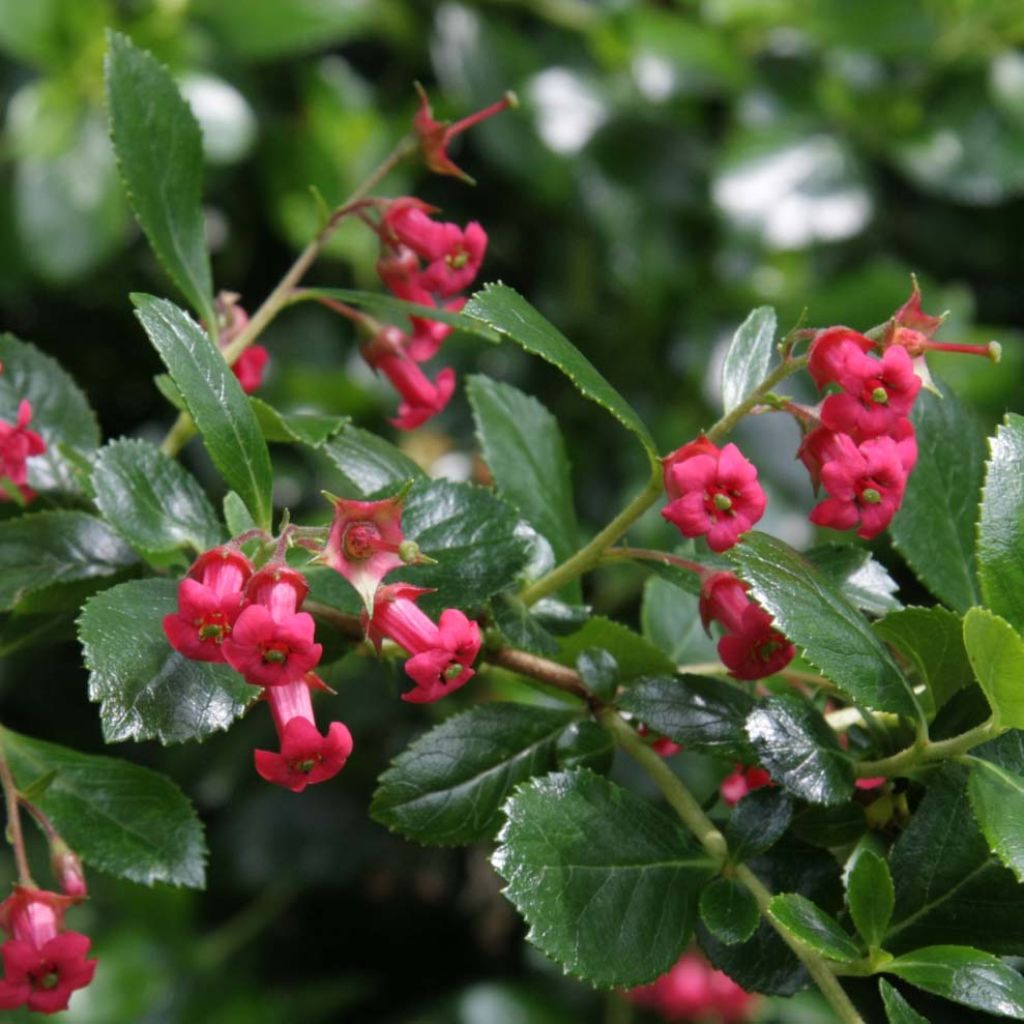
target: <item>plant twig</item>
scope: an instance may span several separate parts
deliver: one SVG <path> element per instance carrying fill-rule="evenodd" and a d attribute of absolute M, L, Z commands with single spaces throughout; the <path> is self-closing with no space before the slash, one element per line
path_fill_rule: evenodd
<path fill-rule="evenodd" d="M 982 743 L 999 735 L 1002 730 L 992 718 L 985 722 L 959 735 L 946 740 L 936 741 L 925 739 L 889 757 L 873 761 L 860 761 L 855 766 L 857 777 L 891 777 L 904 775 L 917 766 L 935 761 L 954 758 Z"/>
<path fill-rule="evenodd" d="M 8 838 L 13 850 L 17 869 L 19 884 L 25 887 L 35 887 L 28 864 L 20 815 L 20 795 L 12 775 L 1 740 L 0 741 L 0 783 L 3 789 L 6 809 Z"/>

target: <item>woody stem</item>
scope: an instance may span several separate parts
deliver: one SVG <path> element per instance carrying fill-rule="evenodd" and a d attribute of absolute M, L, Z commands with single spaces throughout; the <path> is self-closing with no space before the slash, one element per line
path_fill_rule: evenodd
<path fill-rule="evenodd" d="M 20 796 L 14 780 L 1 741 L 0 744 L 0 784 L 3 788 L 6 810 L 8 839 L 12 847 L 16 862 L 19 884 L 26 887 L 34 887 L 26 854 L 20 812 Z"/>

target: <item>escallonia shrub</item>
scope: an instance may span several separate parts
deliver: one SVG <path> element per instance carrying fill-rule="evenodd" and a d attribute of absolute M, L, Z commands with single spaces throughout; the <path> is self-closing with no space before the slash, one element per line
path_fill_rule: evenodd
<path fill-rule="evenodd" d="M 325 215 L 320 231 L 267 297 L 256 301 L 214 288 L 200 210 L 200 132 L 167 70 L 125 37 L 111 33 L 106 68 L 111 133 L 125 187 L 141 229 L 188 309 L 167 298 L 132 294 L 137 320 L 168 371 L 157 383 L 178 414 L 162 443 L 101 439 L 84 396 L 52 359 L 10 335 L 0 339 L 0 581 L 3 609 L 18 616 L 38 592 L 67 595 L 55 614 L 74 614 L 106 740 L 201 741 L 266 702 L 279 748 L 253 751 L 253 772 L 301 800 L 307 786 L 345 787 L 345 763 L 360 756 L 360 737 L 331 715 L 330 664 L 349 652 L 401 662 L 408 703 L 455 702 L 461 710 L 425 731 L 382 775 L 369 814 L 422 845 L 485 843 L 533 942 L 568 973 L 666 1016 L 746 1020 L 761 993 L 787 995 L 816 986 L 840 1022 L 924 1020 L 914 1007 L 952 1001 L 957 1020 L 1024 1019 L 1024 982 L 1013 958 L 1024 955 L 1024 418 L 1009 414 L 987 446 L 957 396 L 931 379 L 925 359 L 935 349 L 998 360 L 1000 348 L 935 341 L 943 318 L 924 312 L 919 288 L 882 324 L 799 326 L 780 338 L 772 309 L 757 308 L 735 333 L 723 366 L 723 415 L 661 457 L 646 423 L 579 350 L 511 287 L 485 284 L 488 235 L 481 223 L 455 224 L 417 197 L 382 194 L 396 165 L 420 157 L 430 171 L 466 179 L 447 151 L 460 132 L 515 105 L 512 95 L 454 125 L 437 121 L 423 90 L 410 132 L 349 199 Z M 146 883 L 203 884 L 204 839 L 190 803 L 168 778 L 123 760 L 95 757 L 2 729 L 0 767 L 18 883 L 0 906 L 0 1005 L 55 1013 L 103 967 L 103 951 L 63 921 L 87 895 L 83 865 Z M 317 303 L 339 315 L 365 360 L 397 392 L 394 427 L 412 432 L 446 408 L 460 390 L 453 368 L 438 365 L 452 331 L 483 344 L 513 343 L 567 376 L 583 396 L 617 419 L 649 471 L 644 487 L 587 540 L 577 523 L 564 443 L 553 415 L 511 385 L 477 374 L 466 386 L 490 486 L 431 480 L 400 449 L 329 410 L 315 417 L 283 414 L 258 397 L 269 355 L 256 343 L 269 322 L 298 302 Z M 753 458 L 732 439 L 742 420 L 759 415 L 790 416 L 801 432 L 794 450 L 818 495 L 808 519 L 844 538 L 799 551 L 759 528 L 771 503 Z M 276 506 L 268 442 L 316 449 L 334 465 L 338 481 L 315 522 L 297 522 Z M 581 603 L 580 579 L 627 561 L 659 582 L 645 591 L 666 627 L 641 636 Z M 306 287 L 303 277 L 340 223 L 354 221 L 376 239 L 381 291 Z M 888 569 L 862 544 L 884 533 L 935 603 L 904 607 Z M 609 778 L 610 758 L 573 742 L 584 724 L 649 777 L 660 801 Z M 197 435 L 227 490 L 222 514 L 176 456 Z M 22 838 L 22 814 L 37 824 L 50 848 L 54 890 L 36 884 Z M 665 550 L 631 546 L 626 535 L 654 507 L 682 536 Z M 693 754 L 719 765 L 719 789 L 698 799 L 675 768 Z M 680 644 L 699 618 L 718 659 L 681 663 Z M 502 672 L 545 695 L 526 703 L 485 685 Z M 154 164 L 153 130 L 180 143 Z M 118 833 L 152 832 L 152 844 L 117 843 Z M 117 809 L 84 822 L 82 807 Z"/>

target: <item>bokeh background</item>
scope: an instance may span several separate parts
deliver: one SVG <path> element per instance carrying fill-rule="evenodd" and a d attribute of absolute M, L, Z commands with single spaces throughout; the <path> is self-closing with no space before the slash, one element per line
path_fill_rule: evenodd
<path fill-rule="evenodd" d="M 382 0 L 0 0 L 0 324 L 57 357 L 87 390 L 108 438 L 130 433 L 158 440 L 173 416 L 151 381 L 161 367 L 130 312 L 129 290 L 174 295 L 129 215 L 106 134 L 102 78 L 105 27 L 122 29 L 172 67 L 204 128 L 208 229 L 217 283 L 255 307 L 317 226 L 310 186 L 339 203 L 402 134 L 415 105 L 412 81 L 428 85 L 439 116 L 460 117 L 514 89 L 522 106 L 472 131 L 454 156 L 480 182 L 476 189 L 408 166 L 386 181 L 385 194 L 417 193 L 457 221 L 480 220 L 492 239 L 483 277 L 513 284 L 557 324 L 632 401 L 667 452 L 714 418 L 723 346 L 753 305 L 775 305 L 781 327 L 845 323 L 863 330 L 887 318 L 907 296 L 916 272 L 928 311 L 950 310 L 942 339 L 1003 342 L 1004 362 L 934 360 L 938 372 L 990 424 L 1021 403 L 1024 222 L 1024 12 L 1020 0 L 492 0 L 476 3 Z M 132 746 L 113 751 L 170 773 L 196 802 L 210 830 L 209 891 L 148 890 L 94 876 L 94 898 L 75 923 L 94 935 L 102 969 L 63 1020 L 84 1024 L 316 1024 L 327 1021 L 484 1024 L 628 1021 L 628 1008 L 564 977 L 528 947 L 487 863 L 488 849 L 420 851 L 371 824 L 366 811 L 376 774 L 444 707 L 413 708 L 395 699 L 401 684 L 388 668 L 350 657 L 330 669 L 339 711 L 356 736 L 357 752 L 340 779 L 299 796 L 265 787 L 252 772 L 251 748 L 271 744 L 268 722 L 256 715 L 201 747 Z M 535 393 L 559 416 L 569 444 L 581 518 L 593 528 L 605 522 L 644 477 L 643 458 L 619 428 L 546 364 L 454 336 L 444 352 L 460 373 L 483 371 Z M 265 397 L 279 407 L 346 414 L 389 435 L 394 397 L 361 362 L 346 324 L 323 309 L 290 309 L 265 336 L 273 357 Z M 31 734 L 96 752 L 104 749 L 69 620 L 43 649 L 12 650 L 0 678 L 3 723 Z M 809 487 L 794 457 L 796 428 L 778 417 L 762 417 L 740 435 L 771 490 L 766 527 L 798 545 L 810 542 Z M 400 443 L 433 472 L 465 478 L 477 471 L 469 407 L 460 393 L 442 416 Z M 310 282 L 375 289 L 373 239 L 355 223 L 338 233 Z M 317 491 L 331 485 L 330 469 L 311 455 L 275 448 L 279 503 L 308 518 L 323 514 Z M 626 569 L 599 573 L 586 588 L 589 603 L 638 626 L 642 575 Z M 822 1024 L 831 1018 L 811 998 L 763 1004 L 763 1021 Z M 653 547 L 673 542 L 655 513 L 635 533 Z M 216 494 L 219 485 L 195 444 L 184 456 Z M 714 793 L 713 769 L 697 763 L 686 768 L 699 792 Z M 914 587 L 881 539 L 876 550 L 914 597 Z"/>

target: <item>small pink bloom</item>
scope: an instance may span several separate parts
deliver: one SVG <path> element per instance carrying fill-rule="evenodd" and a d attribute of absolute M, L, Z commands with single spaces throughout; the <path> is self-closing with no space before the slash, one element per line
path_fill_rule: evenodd
<path fill-rule="evenodd" d="M 369 502 L 337 498 L 333 499 L 335 511 L 323 557 L 324 562 L 345 577 L 361 596 L 366 607 L 372 609 L 375 592 L 383 577 L 405 563 L 399 552 L 404 539 L 401 523 L 404 495 L 383 500 Z"/>
<path fill-rule="evenodd" d="M 439 254 L 431 260 L 419 276 L 418 282 L 425 290 L 445 298 L 450 297 L 467 288 L 477 276 L 485 254 L 488 240 L 486 233 L 480 224 L 474 221 L 461 230 L 458 225 L 448 223 L 441 225 L 444 229 L 443 246 Z"/>
<path fill-rule="evenodd" d="M 725 633 L 718 642 L 717 649 L 723 663 L 736 679 L 753 680 L 767 677 L 782 670 L 795 656 L 795 648 L 772 624 L 771 616 L 748 598 L 746 585 L 730 572 L 716 572 L 707 576 L 702 585 L 699 606 L 702 619 L 706 630 L 712 621 L 719 621 Z"/>
<path fill-rule="evenodd" d="M 772 784 L 770 773 L 757 766 L 745 766 L 737 764 L 732 772 L 720 783 L 719 791 L 722 799 L 728 806 L 733 806 L 739 802 L 750 792 Z"/>
<path fill-rule="evenodd" d="M 51 844 L 51 867 L 55 876 L 58 880 L 63 894 L 76 900 L 82 900 L 88 896 L 88 892 L 83 868 L 80 859 L 62 839 L 55 839 Z"/>
<path fill-rule="evenodd" d="M 177 613 L 165 616 L 163 623 L 164 632 L 172 647 L 190 659 L 214 662 L 224 662 L 222 643 L 229 636 L 241 609 L 244 587 L 252 573 L 251 563 L 241 552 L 227 547 L 218 547 L 204 553 L 191 567 L 187 577 L 179 584 Z"/>
<path fill-rule="evenodd" d="M 662 516 L 677 527 L 685 537 L 706 536 L 708 545 L 714 552 L 722 552 L 733 546 L 741 534 L 749 530 L 763 515 L 766 504 L 765 494 L 757 480 L 757 470 L 731 442 L 720 450 L 704 438 L 682 446 L 663 460 L 665 486 L 670 502 L 662 511 Z"/>
<path fill-rule="evenodd" d="M 421 267 L 419 256 L 412 248 L 403 244 L 398 243 L 385 245 L 377 264 L 377 270 L 382 281 L 392 294 L 405 301 L 426 305 L 432 304 L 432 296 L 417 283 Z"/>
<path fill-rule="evenodd" d="M 922 385 L 921 379 L 915 374 L 911 359 L 903 348 L 896 346 L 885 349 L 882 359 L 856 352 L 847 361 L 838 380 L 844 392 L 827 396 L 822 404 L 821 419 L 825 427 L 838 433 L 846 433 L 861 440 L 888 434 L 898 420 L 906 418 Z"/>
<path fill-rule="evenodd" d="M 820 389 L 839 380 L 845 371 L 846 365 L 849 359 L 868 352 L 875 348 L 875 343 L 863 335 L 846 327 L 832 327 L 821 332 L 816 336 L 809 349 L 808 371 Z"/>
<path fill-rule="evenodd" d="M 242 306 L 238 305 L 239 296 L 234 293 L 223 291 L 216 296 L 214 303 L 218 328 L 218 345 L 223 350 L 239 336 L 249 323 L 249 316 Z M 263 346 L 253 345 L 245 349 L 232 366 L 232 370 L 246 395 L 255 392 L 262 384 L 265 367 L 269 359 L 269 353 Z"/>
<path fill-rule="evenodd" d="M 841 434 L 836 436 L 832 458 L 822 466 L 821 475 L 822 483 L 829 496 L 812 510 L 809 517 L 815 524 L 841 530 L 859 526 L 858 536 L 870 540 L 887 527 L 902 501 L 907 475 L 899 445 L 892 437 L 879 437 L 868 440 L 857 446 L 851 438 Z"/>
<path fill-rule="evenodd" d="M 410 358 L 417 362 L 424 362 L 434 357 L 444 341 L 453 330 L 451 326 L 442 322 L 419 317 L 410 317 L 414 333 L 406 340 L 405 349 Z M 448 312 L 460 312 L 465 305 L 467 300 L 462 297 L 446 302 L 442 308 Z"/>
<path fill-rule="evenodd" d="M 47 447 L 41 435 L 27 428 L 32 416 L 32 407 L 28 399 L 22 399 L 19 404 L 16 422 L 12 425 L 0 420 L 0 477 L 10 481 L 21 494 L 26 503 L 35 497 L 35 493 L 27 484 L 27 460 L 32 457 L 43 454 Z M 5 490 L 0 487 L 0 502 L 11 500 Z"/>
<path fill-rule="evenodd" d="M 232 366 L 232 370 L 246 394 L 252 394 L 262 386 L 265 368 L 269 360 L 269 352 L 265 347 L 258 345 L 252 345 L 245 349 Z"/>
<path fill-rule="evenodd" d="M 514 94 L 507 92 L 502 99 L 486 108 L 453 124 L 435 120 L 426 92 L 417 84 L 420 103 L 417 111 L 413 118 L 413 127 L 418 137 L 426 166 L 435 173 L 453 176 L 473 184 L 473 179 L 458 167 L 448 156 L 447 150 L 453 138 L 470 127 L 506 109 L 518 105 Z"/>
<path fill-rule="evenodd" d="M 455 374 L 453 369 L 445 368 L 439 372 L 435 381 L 431 382 L 411 358 L 386 358 L 379 363 L 377 368 L 387 377 L 403 399 L 396 415 L 390 422 L 402 431 L 415 429 L 444 410 L 453 395 L 455 387 Z"/>
<path fill-rule="evenodd" d="M 246 588 L 246 598 L 249 602 L 238 617 L 229 636 L 222 645 L 225 660 L 250 683 L 261 686 L 278 686 L 298 681 L 318 664 L 322 653 L 322 646 L 314 642 L 315 624 L 310 614 L 298 610 L 308 591 L 308 584 L 300 574 L 282 565 L 273 565 L 264 568 L 253 576 Z"/>
<path fill-rule="evenodd" d="M 821 477 L 821 469 L 824 463 L 834 457 L 833 452 L 836 434 L 824 426 L 820 425 L 810 430 L 804 437 L 796 455 L 804 464 L 808 471 L 815 491 L 820 487 Z"/>
<path fill-rule="evenodd" d="M 419 703 L 436 701 L 464 685 L 474 674 L 472 666 L 481 646 L 480 627 L 456 609 L 445 609 L 437 625 L 415 604 L 416 600 L 428 591 L 398 582 L 378 588 L 372 617 L 365 617 L 368 636 L 378 648 L 384 639 L 391 639 L 411 654 L 404 668 L 417 687 L 401 696 L 403 700 Z"/>

